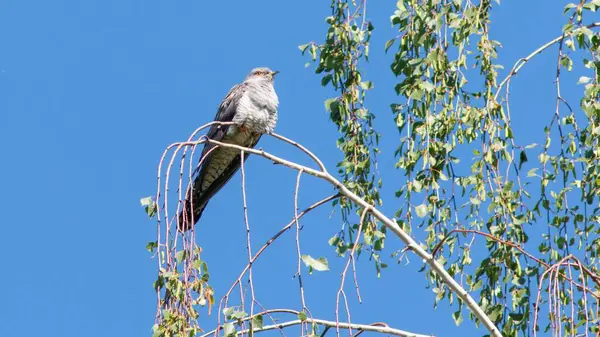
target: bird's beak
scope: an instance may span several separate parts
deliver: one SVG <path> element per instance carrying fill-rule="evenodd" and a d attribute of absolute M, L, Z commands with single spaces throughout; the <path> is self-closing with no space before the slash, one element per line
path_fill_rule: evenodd
<path fill-rule="evenodd" d="M 275 71 L 273 71 L 272 74 L 273 77 L 279 73 L 281 72 L 277 70 Z"/>

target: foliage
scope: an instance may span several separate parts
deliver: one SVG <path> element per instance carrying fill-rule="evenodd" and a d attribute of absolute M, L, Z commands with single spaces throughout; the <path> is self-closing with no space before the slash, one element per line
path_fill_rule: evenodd
<path fill-rule="evenodd" d="M 159 276 L 154 283 L 154 288 L 160 296 L 159 303 L 159 318 L 153 328 L 153 337 L 172 336 L 193 336 L 201 331 L 196 320 L 199 316 L 198 307 L 214 305 L 213 288 L 208 284 L 209 278 L 207 263 L 200 259 L 201 248 L 195 246 L 191 251 L 187 249 L 177 251 L 175 260 L 167 261 L 170 254 L 165 254 L 165 250 L 160 250 L 160 258 L 164 267 L 159 268 Z M 154 241 L 148 244 L 158 246 Z"/>
<path fill-rule="evenodd" d="M 342 152 L 345 158 L 337 164 L 343 184 L 370 204 L 381 205 L 379 190 L 382 186 L 382 181 L 376 173 L 379 134 L 373 127 L 374 115 L 365 105 L 366 93 L 373 88 L 373 82 L 363 78 L 360 68 L 361 63 L 368 62 L 371 35 L 374 29 L 373 24 L 366 18 L 366 1 L 359 2 L 331 0 L 331 14 L 325 20 L 329 27 L 323 44 L 318 44 L 313 42 L 299 46 L 303 54 L 309 52 L 312 60 L 316 65 L 315 72 L 321 75 L 321 86 L 332 86 L 339 96 L 325 100 L 325 108 L 340 133 L 340 137 L 337 141 L 337 146 Z M 365 229 L 365 238 L 369 238 L 369 244 L 378 269 L 386 264 L 379 264 L 378 251 L 382 249 L 385 238 L 385 229 L 382 225 L 378 231 L 376 223 L 370 223 Z M 348 238 L 342 230 L 333 240 L 340 255 L 352 246 L 353 237 L 360 226 L 356 223 L 348 227 Z M 344 224 L 349 225 L 351 212 L 356 206 L 343 197 L 339 201 Z"/>
<path fill-rule="evenodd" d="M 600 208 L 596 197 L 600 183 L 598 139 L 600 132 L 599 73 L 600 35 L 591 30 L 599 24 L 585 21 L 586 14 L 596 11 L 600 5 L 597 0 L 569 4 L 564 8 L 568 18 L 562 36 L 541 47 L 514 67 L 502 82 L 498 78 L 504 67 L 495 62 L 501 43 L 490 38 L 490 17 L 493 1 L 398 0 L 390 21 L 399 34 L 385 43 L 385 50 L 393 53 L 392 72 L 399 79 L 394 89 L 401 99 L 390 107 L 401 138 L 396 153 L 396 165 L 407 177 L 395 195 L 406 202 L 396 213 L 396 220 L 409 234 L 417 224 L 427 234 L 425 244 L 455 277 L 466 280 L 467 289 L 478 295 L 480 305 L 506 335 L 530 334 L 543 321 L 542 329 L 568 333 L 597 332 L 599 319 L 593 303 L 600 298 L 597 257 L 600 252 Z M 554 44 L 560 47 L 556 71 L 556 110 L 549 115 L 541 148 L 536 144 L 519 144 L 513 132 L 509 99 L 509 87 L 512 77 L 530 59 Z M 352 8 L 360 8 L 351 1 L 332 1 L 333 16 L 326 18 L 330 26 L 324 45 L 301 45 L 303 51 L 309 48 L 314 61 L 318 58 L 317 73 L 327 73 L 321 80 L 324 86 L 332 82 L 342 96 L 357 82 L 340 82 L 341 74 L 361 74 L 356 66 L 362 55 L 351 48 L 367 50 L 373 24 L 367 29 L 355 23 Z M 324 103 L 342 134 L 338 144 L 345 153 L 343 182 L 348 183 L 350 174 L 364 167 L 352 162 L 354 152 L 348 154 L 346 145 L 355 143 L 355 136 L 343 128 L 359 120 L 372 127 L 373 115 L 367 112 L 362 120 L 344 112 L 352 110 L 352 100 L 337 98 Z M 578 62 L 591 71 L 578 81 L 585 86 L 580 106 L 583 113 L 576 111 L 560 94 L 560 71 L 571 71 Z M 453 304 L 455 297 L 436 273 L 424 267 L 437 302 L 446 298 Z M 547 227 L 542 239 L 534 238 L 538 253 L 531 255 L 530 235 L 540 225 Z M 475 260 L 471 251 L 474 240 L 484 242 L 488 254 Z M 337 236 L 329 240 L 341 256 L 350 248 L 350 244 Z M 358 151 L 366 156 L 380 152 L 375 143 L 360 143 L 368 148 Z M 550 303 L 547 319 L 538 318 L 541 303 Z M 459 298 L 454 318 L 458 325 L 462 320 L 462 303 Z M 366 199 L 373 200 L 365 189 L 356 191 Z M 372 81 L 361 88 L 372 88 Z"/>

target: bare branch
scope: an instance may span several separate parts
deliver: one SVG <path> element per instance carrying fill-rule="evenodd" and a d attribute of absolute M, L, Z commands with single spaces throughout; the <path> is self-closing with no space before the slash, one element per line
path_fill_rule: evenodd
<path fill-rule="evenodd" d="M 344 296 L 344 300 L 348 322 L 350 325 L 351 321 L 350 308 L 349 308 L 344 290 L 345 281 L 348 270 L 351 262 L 353 266 L 354 279 L 357 295 L 359 302 L 362 302 L 359 291 L 358 283 L 356 278 L 355 267 L 355 259 L 354 255 L 359 241 L 364 228 L 363 228 L 366 217 L 371 207 L 366 207 L 368 208 L 364 208 L 360 218 L 358 232 L 356 236 L 355 241 L 352 248 L 348 259 L 344 269 L 341 275 L 341 280 L 339 289 L 336 296 L 336 311 L 335 309 L 336 322 L 339 323 L 339 305 L 340 295 Z M 336 328 L 337 335 L 339 336 L 339 324 Z M 350 328 L 349 331 L 350 336 L 352 336 L 352 328 Z"/>
<path fill-rule="evenodd" d="M 298 148 L 304 152 L 314 160 L 317 164 L 321 170 L 321 171 L 326 172 L 326 169 L 324 165 L 320 159 L 310 151 L 300 144 L 285 137 L 275 133 L 270 133 L 270 135 L 278 139 L 286 142 Z"/>
<path fill-rule="evenodd" d="M 254 305 L 256 301 L 254 289 L 253 279 L 252 264 L 252 256 L 251 241 L 250 226 L 248 216 L 248 212 L 246 190 L 245 163 L 244 157 L 246 152 L 242 151 L 240 154 L 241 171 L 242 181 L 242 191 L 243 203 L 245 226 L 246 230 L 247 246 L 249 273 L 248 280 L 250 288 L 251 296 L 251 304 L 250 315 L 254 315 Z M 241 300 L 243 309 L 243 303 L 244 299 L 242 296 Z"/>

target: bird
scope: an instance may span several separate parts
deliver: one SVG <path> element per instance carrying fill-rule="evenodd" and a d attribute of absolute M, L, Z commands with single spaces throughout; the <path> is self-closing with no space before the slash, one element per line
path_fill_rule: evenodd
<path fill-rule="evenodd" d="M 229 125 L 213 124 L 205 136 L 209 139 L 251 148 L 257 144 L 262 135 L 273 131 L 277 122 L 279 100 L 274 88 L 274 78 L 279 72 L 266 67 L 259 67 L 251 70 L 243 82 L 235 85 L 231 88 L 219 105 L 214 121 L 221 122 L 233 122 Z M 241 164 L 241 154 L 239 150 L 231 148 L 219 147 L 212 149 L 217 145 L 206 142 L 204 146 L 201 157 L 202 163 L 191 187 L 187 189 L 182 211 L 179 215 L 178 229 L 182 232 L 190 230 L 199 220 L 210 199 L 226 184 L 239 169 Z M 245 153 L 243 160 L 247 159 L 249 153 Z"/>

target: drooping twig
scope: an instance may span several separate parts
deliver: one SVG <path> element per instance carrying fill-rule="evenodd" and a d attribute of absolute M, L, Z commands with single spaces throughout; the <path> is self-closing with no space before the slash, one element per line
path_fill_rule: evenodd
<path fill-rule="evenodd" d="M 246 190 L 245 167 L 244 160 L 245 152 L 241 150 L 240 156 L 242 183 L 242 191 L 243 203 L 244 217 L 246 229 L 247 247 L 248 258 L 249 264 L 249 271 L 248 280 L 250 288 L 252 302 L 251 303 L 250 315 L 254 315 L 254 305 L 256 301 L 254 290 L 253 280 L 252 265 L 252 252 L 251 247 L 250 228 L 248 216 L 247 203 Z M 241 298 L 243 309 L 243 298 Z"/>
<path fill-rule="evenodd" d="M 445 241 L 454 233 L 469 233 L 483 236 L 491 240 L 504 245 L 509 246 L 517 250 L 526 256 L 544 267 L 549 271 L 553 266 L 529 253 L 517 244 L 513 242 L 501 239 L 491 234 L 482 231 L 469 229 L 457 228 L 449 232 L 433 249 L 431 253 L 434 257 Z M 582 265 L 578 259 L 575 256 L 569 255 L 565 258 L 570 258 L 576 261 L 581 267 L 582 272 L 591 278 L 594 282 L 600 286 L 600 277 L 594 273 L 588 268 Z M 596 294 L 592 289 L 578 283 L 573 279 L 564 274 L 560 274 L 566 280 L 573 283 L 577 288 L 585 293 L 587 293 L 600 300 L 600 295 Z"/>
<path fill-rule="evenodd" d="M 295 238 L 297 254 L 297 275 L 299 282 L 299 286 L 301 301 L 302 309 L 306 310 L 307 306 L 306 305 L 301 275 L 301 262 L 300 239 L 299 240 L 300 232 L 300 228 L 298 214 L 298 196 L 300 183 L 300 179 L 302 175 L 303 171 L 299 169 L 296 181 L 294 196 L 294 219 L 296 230 L 296 238 Z"/>
<path fill-rule="evenodd" d="M 192 290 L 190 286 L 192 279 L 199 279 L 197 273 L 192 267 L 187 258 L 178 262 L 174 257 L 180 243 L 183 247 L 181 252 L 188 256 L 197 254 L 201 251 L 193 249 L 194 235 L 194 230 L 185 235 L 176 230 L 172 230 L 172 223 L 180 217 L 169 215 L 169 199 L 171 171 L 175 169 L 176 159 L 181 155 L 179 161 L 179 183 L 177 189 L 179 202 L 175 213 L 179 214 L 182 201 L 183 182 L 185 162 L 191 148 L 191 159 L 197 146 L 203 143 L 202 139 L 196 139 L 196 135 L 202 130 L 211 126 L 231 124 L 227 122 L 211 122 L 196 129 L 186 142 L 179 142 L 169 145 L 164 151 L 158 164 L 157 175 L 157 189 L 153 207 L 156 212 L 157 224 L 157 238 L 155 244 L 159 276 L 155 287 L 157 296 L 157 309 L 155 319 L 156 325 L 162 322 L 163 309 L 174 310 L 186 316 L 186 320 L 193 326 L 198 327 L 193 323 Z M 176 272 L 181 274 L 181 281 L 185 289 L 181 298 L 177 299 L 162 285 L 163 276 L 175 271 L 179 262 L 183 267 Z M 189 163 L 191 173 L 192 160 Z M 187 177 L 191 180 L 191 174 Z M 162 181 L 164 175 L 164 184 Z"/>
<path fill-rule="evenodd" d="M 511 70 L 509 74 L 498 86 L 495 96 L 496 101 L 502 88 L 513 76 L 517 74 L 524 65 L 534 57 L 544 51 L 551 46 L 557 43 L 562 41 L 566 37 L 564 33 L 563 35 L 557 37 L 543 45 L 531 53 L 527 56 L 518 60 L 515 64 Z M 584 27 L 590 29 L 588 28 L 600 27 L 600 22 L 595 22 Z M 580 28 L 573 30 L 573 34 L 582 29 Z"/>
<path fill-rule="evenodd" d="M 539 309 L 540 302 L 542 299 L 541 293 L 543 288 L 544 280 L 548 280 L 547 292 L 549 296 L 548 301 L 548 310 L 550 314 L 550 323 L 553 327 L 554 335 L 561 336 L 562 325 L 564 321 L 561 318 L 561 307 L 563 300 L 560 295 L 561 281 L 568 281 L 571 295 L 573 292 L 573 287 L 587 289 L 586 285 L 585 268 L 575 256 L 571 255 L 567 255 L 559 261 L 548 268 L 540 277 L 538 283 L 537 296 L 533 313 L 533 327 L 534 337 L 537 335 L 537 329 Z M 589 318 L 587 313 L 588 309 L 588 303 L 586 294 L 587 290 L 583 292 L 583 307 L 579 312 L 585 312 L 586 322 L 586 331 L 585 335 L 587 336 Z M 575 317 L 574 299 L 571 302 L 571 320 Z M 580 275 L 573 276 L 571 269 L 573 267 L 578 268 Z M 600 299 L 596 295 L 596 306 L 600 305 Z M 574 279 L 581 279 L 582 286 L 575 282 Z M 568 268 L 568 277 L 566 272 L 560 269 L 564 267 Z"/>
<path fill-rule="evenodd" d="M 300 183 L 300 181 L 303 171 L 299 169 L 297 176 L 294 193 L 294 220 L 296 231 L 295 241 L 296 245 L 297 261 L 297 270 L 296 275 L 298 279 L 302 311 L 309 312 L 306 304 L 303 285 L 302 281 L 301 268 L 301 260 L 300 237 L 300 227 L 298 215 L 298 198 Z M 306 324 L 302 324 L 302 328 L 305 332 L 308 336 L 308 328 Z"/>
<path fill-rule="evenodd" d="M 354 255 L 360 239 L 361 233 L 364 231 L 363 226 L 370 207 L 366 207 L 368 208 L 364 208 L 359 221 L 359 225 L 358 232 L 348 258 L 347 262 L 343 271 L 341 275 L 341 279 L 340 286 L 337 293 L 336 298 L 336 311 L 335 309 L 336 320 L 339 324 L 339 305 L 340 296 L 343 296 L 345 300 L 347 320 L 350 325 L 351 321 L 350 311 L 347 303 L 346 296 L 344 290 L 345 281 L 348 270 L 351 262 L 354 267 Z M 356 274 L 354 273 L 355 280 L 354 278 L 358 298 L 360 303 L 361 300 L 358 285 L 356 278 Z M 339 325 L 336 328 L 336 332 L 339 337 Z M 349 331 L 350 336 L 352 336 L 352 330 L 350 326 Z"/>

